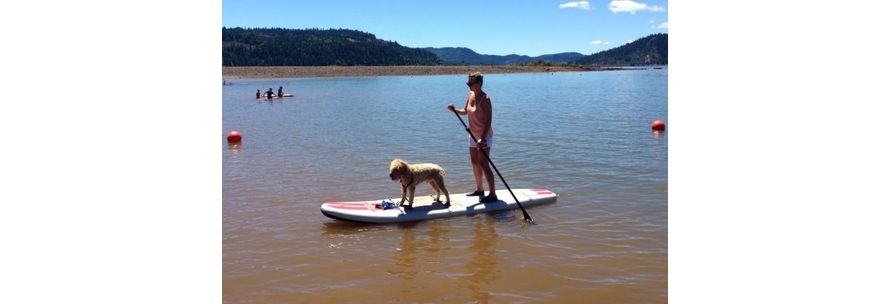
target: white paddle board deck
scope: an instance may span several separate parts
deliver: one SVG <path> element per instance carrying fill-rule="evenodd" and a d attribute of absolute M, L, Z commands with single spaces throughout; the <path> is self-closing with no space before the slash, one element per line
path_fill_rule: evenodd
<path fill-rule="evenodd" d="M 452 193 L 450 209 L 445 207 L 445 196 L 441 195 L 441 202 L 434 202 L 434 196 L 415 196 L 414 209 L 406 210 L 407 200 L 402 207 L 382 210 L 381 200 L 348 202 L 329 202 L 321 204 L 321 211 L 325 216 L 340 220 L 369 223 L 391 223 L 417 221 L 474 214 L 519 208 L 507 189 L 496 191 L 499 201 L 484 203 L 478 203 L 479 196 L 466 196 L 466 193 Z M 545 189 L 514 189 L 513 192 L 523 207 L 528 207 L 543 204 L 556 202 L 558 194 Z M 390 198 L 392 202 L 398 204 L 401 198 Z"/>

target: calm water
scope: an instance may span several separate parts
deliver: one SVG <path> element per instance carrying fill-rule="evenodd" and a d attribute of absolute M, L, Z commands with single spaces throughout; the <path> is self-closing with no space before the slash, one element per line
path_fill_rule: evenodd
<path fill-rule="evenodd" d="M 667 120 L 667 69 L 661 70 L 573 73 L 501 74 L 486 75 L 484 89 L 493 98 L 495 139 L 492 158 L 512 188 L 547 187 L 560 195 L 557 203 L 527 209 L 538 225 L 522 225 L 519 211 L 443 219 L 403 225 L 363 225 L 340 222 L 324 217 L 318 210 L 322 202 L 372 199 L 399 196 L 400 186 L 386 177 L 391 159 L 438 163 L 447 170 L 446 185 L 456 196 L 474 190 L 465 130 L 446 106 L 448 102 L 462 104 L 467 92 L 465 75 L 235 80 L 235 85 L 223 86 L 223 113 L 220 139 L 223 179 L 223 300 L 227 303 L 407 302 L 531 302 L 650 303 L 667 302 L 668 251 L 668 133 L 656 137 L 648 128 L 653 119 Z M 270 102 L 254 100 L 255 91 L 282 86 L 297 97 Z M 241 131 L 245 139 L 238 150 L 227 146 L 224 134 L 231 130 Z M 420 186 L 417 195 L 434 193 L 428 186 Z"/>

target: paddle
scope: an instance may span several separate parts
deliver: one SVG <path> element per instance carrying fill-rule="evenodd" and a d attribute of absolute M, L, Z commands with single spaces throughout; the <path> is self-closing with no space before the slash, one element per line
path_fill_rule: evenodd
<path fill-rule="evenodd" d="M 499 177 L 521 210 L 526 221 L 533 223 L 533 220 L 518 200 L 513 192 L 501 174 L 484 149 L 480 149 L 480 152 L 483 154 Z M 451 109 L 460 121 L 475 143 L 479 140 L 475 137 L 472 133 L 466 124 L 460 116 L 455 109 Z"/>

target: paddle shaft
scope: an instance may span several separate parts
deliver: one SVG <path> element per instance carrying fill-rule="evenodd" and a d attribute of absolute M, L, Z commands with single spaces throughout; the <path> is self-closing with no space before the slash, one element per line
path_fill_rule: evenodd
<path fill-rule="evenodd" d="M 505 180 L 488 155 L 485 150 L 480 148 L 480 152 L 484 155 L 488 162 L 492 167 L 499 177 L 523 213 L 524 219 L 530 222 L 534 221 L 533 220 L 521 204 Z M 460 116 L 456 109 L 453 109 L 453 111 L 473 140 L 473 142 L 478 142 L 477 138 L 474 136 L 469 128 Z"/>

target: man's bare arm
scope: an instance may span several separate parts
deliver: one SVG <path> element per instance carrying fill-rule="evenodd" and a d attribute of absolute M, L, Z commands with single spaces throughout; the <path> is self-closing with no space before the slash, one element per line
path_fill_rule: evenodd
<path fill-rule="evenodd" d="M 461 115 L 467 115 L 466 107 L 468 106 L 469 100 L 470 95 L 468 93 L 468 96 L 465 102 L 465 104 L 463 108 L 459 109 L 455 108 L 454 107 L 453 104 L 449 104 L 450 108 L 454 108 L 454 110 L 456 112 Z"/>

